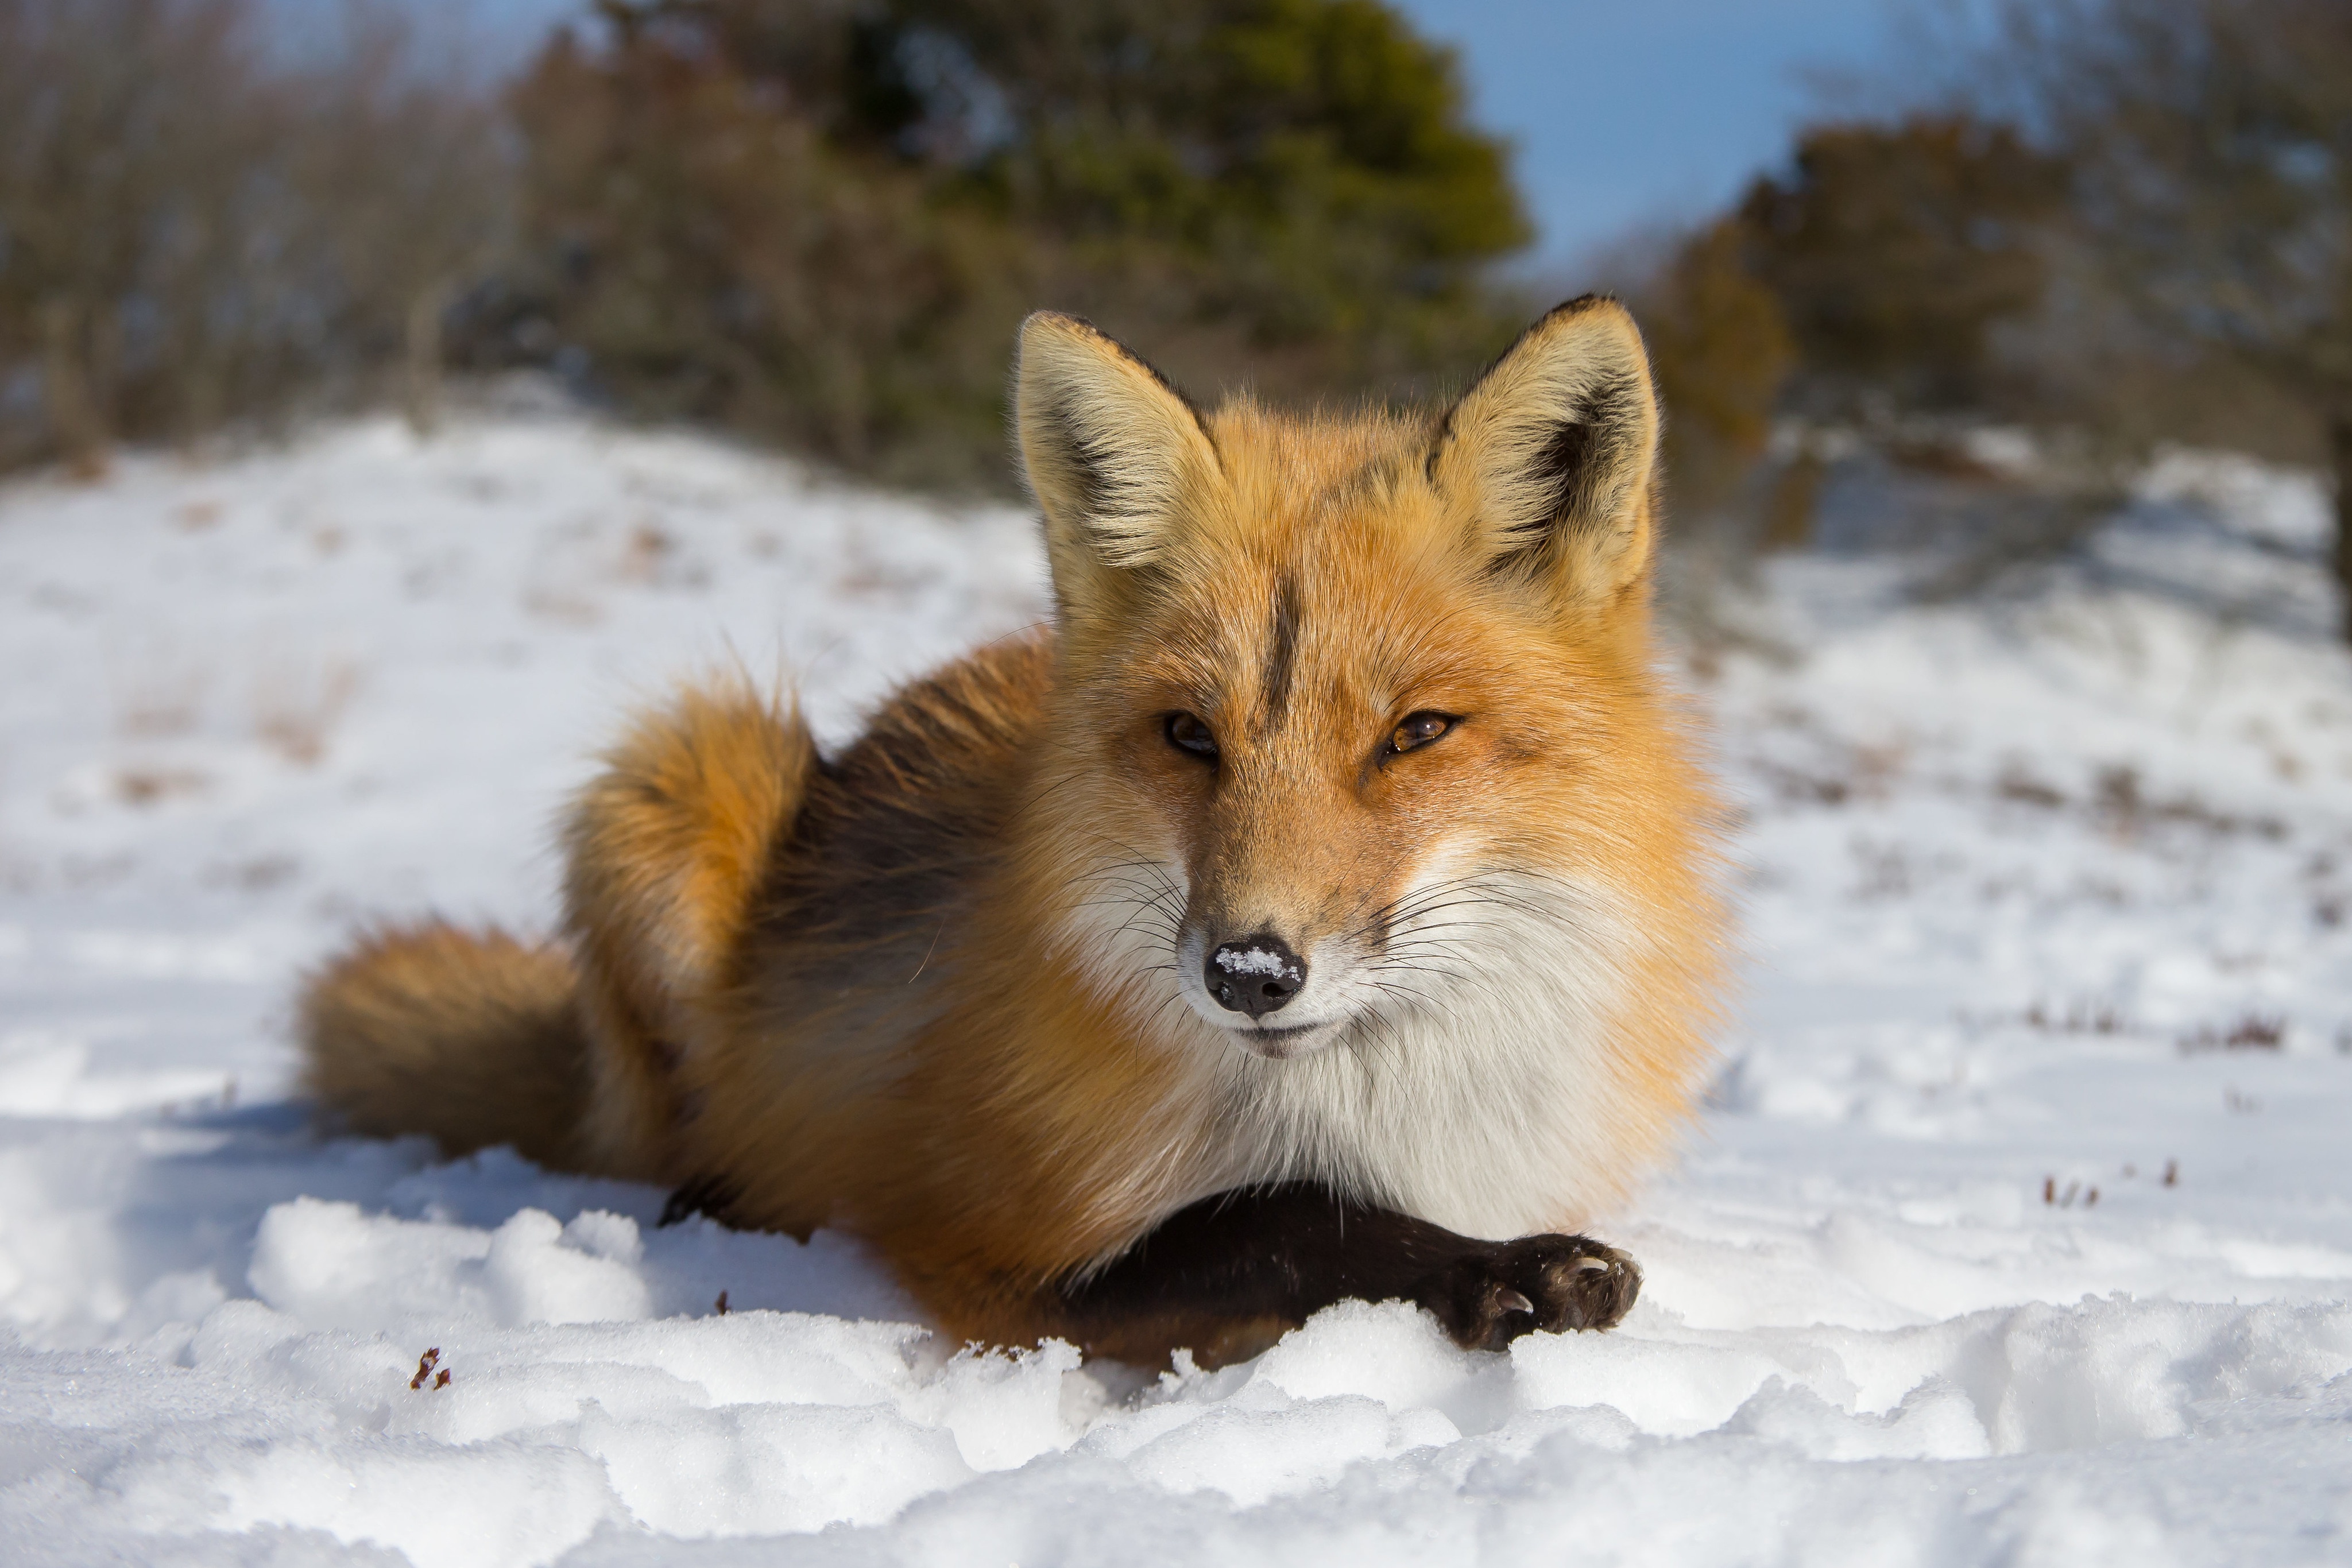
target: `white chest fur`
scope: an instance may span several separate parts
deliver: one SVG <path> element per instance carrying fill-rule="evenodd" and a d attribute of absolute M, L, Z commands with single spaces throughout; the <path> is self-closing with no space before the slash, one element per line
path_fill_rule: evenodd
<path fill-rule="evenodd" d="M 1456 920 L 1446 964 L 1417 972 L 1416 994 L 1365 1015 L 1335 1043 L 1297 1061 L 1265 1061 L 1225 1046 L 1218 1063 L 1226 1149 L 1245 1181 L 1316 1178 L 1463 1233 L 1497 1239 L 1578 1224 L 1624 1186 L 1633 1165 L 1654 1141 L 1647 1108 L 1635 1101 L 1619 1030 L 1625 993 L 1625 957 L 1639 935 L 1608 898 L 1548 879 L 1513 879 L 1471 920 Z"/>
<path fill-rule="evenodd" d="M 1290 1061 L 1265 1061 L 1169 1008 L 1195 1082 L 1182 1099 L 1207 1120 L 1194 1146 L 1219 1152 L 1199 1183 L 1210 1189 L 1274 1180 L 1319 1180 L 1463 1233 L 1496 1239 L 1577 1224 L 1624 1188 L 1631 1170 L 1656 1143 L 1655 1112 L 1639 1100 L 1622 1029 L 1629 956 L 1640 934 L 1607 897 L 1545 879 L 1515 879 L 1507 897 L 1485 903 L 1475 919 L 1457 919 L 1444 966 L 1415 971 L 1412 992 L 1395 992 L 1323 1049 Z"/>
<path fill-rule="evenodd" d="M 1396 934 L 1391 951 L 1419 960 L 1381 983 L 1381 956 L 1371 954 L 1345 982 L 1363 1006 L 1332 1042 L 1290 1060 L 1266 1060 L 1197 1015 L 1179 995 L 1181 962 L 1170 962 L 1186 889 L 1172 866 L 1129 862 L 1097 881 L 1096 890 L 1065 916 L 1064 934 L 1078 963 L 1166 1052 L 1171 1076 L 1150 1128 L 1139 1127 L 1124 1168 L 1103 1176 L 1123 1203 L 1149 1188 L 1146 1207 L 1164 1212 L 1234 1186 L 1313 1178 L 1465 1234 L 1497 1239 L 1578 1225 L 1620 1193 L 1657 1139 L 1654 1111 L 1635 1093 L 1637 1042 L 1624 1039 L 1629 960 L 1643 940 L 1642 924 L 1610 893 L 1551 877 L 1493 873 L 1475 879 L 1486 896 L 1446 899 L 1442 945 L 1425 929 Z"/>

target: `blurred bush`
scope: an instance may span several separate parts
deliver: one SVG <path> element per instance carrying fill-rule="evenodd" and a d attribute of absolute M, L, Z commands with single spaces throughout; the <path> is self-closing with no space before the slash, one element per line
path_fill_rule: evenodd
<path fill-rule="evenodd" d="M 1782 301 L 1749 267 L 1738 222 L 1727 218 L 1704 228 L 1675 247 L 1653 281 L 1635 295 L 1663 402 L 1669 412 L 1664 455 L 1677 511 L 1702 516 L 1727 502 L 1764 452 L 1798 351 Z"/>
<path fill-rule="evenodd" d="M 416 419 L 431 418 L 442 306 L 494 250 L 506 201 L 490 104 L 426 75 L 393 14 L 354 8 L 334 50 L 300 65 L 271 56 L 250 0 L 0 0 L 0 465 L 55 456 L 89 470 L 117 439 L 188 439 L 236 419 L 270 418 L 304 395 L 372 395 L 394 382 Z"/>
<path fill-rule="evenodd" d="M 2031 319 L 2046 298 L 2052 263 L 2048 226 L 2064 201 L 2065 166 L 2002 125 L 1958 112 L 1817 124 L 1801 131 L 1783 169 L 1756 179 L 1730 209 L 1670 243 L 1633 289 L 1671 418 L 1666 453 L 1670 499 L 1685 540 L 1712 577 L 1742 575 L 1754 551 L 1807 545 L 1832 447 L 1852 450 L 1853 436 L 1916 462 L 1946 456 L 1918 439 L 1921 416 L 1951 421 L 2015 413 L 2022 382 L 2004 348 L 2003 329 Z M 1713 588 L 1685 583 L 1683 598 L 1700 607 Z"/>
<path fill-rule="evenodd" d="M 1787 164 L 1670 250 L 1643 289 L 1645 320 L 1681 429 L 1669 455 L 1687 518 L 1753 544 L 1801 545 L 1832 450 L 1934 477 L 1980 521 L 1976 552 L 1945 575 L 1948 584 L 1981 584 L 2009 563 L 2069 549 L 2124 498 L 2131 473 L 2159 443 L 2230 445 L 2322 465 L 2335 478 L 2338 525 L 2332 554 L 2352 635 L 2352 8 L 2336 0 L 2006 0 L 1963 21 L 1963 33 L 1990 16 L 1937 110 L 1816 125 L 1801 133 Z M 1989 466 L 1972 454 L 1973 434 L 1996 423 L 2026 432 L 2030 460 Z M 1776 311 L 1791 357 L 1766 351 L 1760 323 Z M 1780 423 L 1769 447 L 1754 434 L 1757 408 Z"/>
<path fill-rule="evenodd" d="M 719 422 L 866 476 L 936 486 L 1005 489 L 1004 361 L 1019 316 L 1042 304 L 1087 314 L 1204 393 L 1242 370 L 1272 399 L 1424 402 L 1464 382 L 1532 311 L 1492 267 L 1528 238 L 1504 144 L 1470 125 L 1455 61 L 1378 0 L 596 0 L 593 26 L 553 36 L 516 82 L 483 82 L 425 48 L 392 0 L 347 0 L 330 44 L 298 50 L 264 33 L 263 0 L 0 0 L 0 466 L 58 457 L 88 470 L 119 440 L 182 440 L 310 405 L 395 399 L 420 430 L 435 423 L 442 367 L 544 366 L 634 412 Z M 1956 584 L 2079 540 L 2158 442 L 2231 444 L 2330 465 L 2339 495 L 2336 562 L 2352 608 L 2352 8 L 2336 0 L 1998 0 L 1995 37 L 1942 52 L 1939 107 L 1816 124 L 1731 206 L 1657 249 L 1633 294 L 1668 403 L 1668 492 L 1681 534 L 1722 559 L 1810 541 L 1817 499 L 1858 453 L 1955 491 L 1983 547 Z M 1976 438 L 1991 423 L 2022 427 L 2028 460 L 1987 465 Z"/>
<path fill-rule="evenodd" d="M 541 58 L 517 95 L 525 150 L 525 212 L 534 307 L 591 379 L 643 413 L 719 419 L 860 470 L 934 480 L 969 478 L 1003 444 L 995 403 L 1012 329 L 1030 293 L 1032 261 L 1003 225 L 930 202 L 919 175 L 873 152 L 835 145 L 813 120 L 715 55 L 627 21 L 615 47 L 594 54 L 564 38 Z"/>
<path fill-rule="evenodd" d="M 2346 634 L 2352 638 L 2352 8 L 2339 0 L 2082 0 L 2031 5 L 2011 0 L 2000 10 L 2003 32 L 1977 90 L 2035 131 L 2072 170 L 2068 230 L 2082 247 L 2092 288 L 2118 302 L 2150 350 L 2143 363 L 2231 392 L 2258 410 L 2278 411 L 2335 478 L 2337 530 L 2331 559 L 2344 592 Z M 2189 397 L 2139 409 L 2142 420 L 2189 422 L 2208 413 L 2210 400 Z"/>
<path fill-rule="evenodd" d="M 1507 341 L 1523 308 L 1483 286 L 1486 266 L 1528 236 L 1501 143 L 1469 127 L 1454 61 L 1373 0 L 607 0 L 602 44 L 559 39 L 518 90 L 533 298 L 606 392 L 634 407 L 720 420 L 867 474 L 934 484 L 1004 485 L 1003 360 L 1019 316 L 1041 303 L 1086 313 L 1204 392 L 1245 365 L 1275 398 L 1416 396 L 1470 370 Z"/>
<path fill-rule="evenodd" d="M 2063 204 L 2066 170 L 2059 159 L 2029 147 L 2014 130 L 1957 114 L 1917 115 L 1890 125 L 1832 122 L 1801 132 L 1787 174 L 1757 180 L 1739 205 L 1736 220 L 1753 275 L 1781 302 L 1800 349 L 1814 408 L 1846 412 L 1863 395 L 1910 407 L 1983 407 L 1994 399 L 1991 329 L 2032 310 L 2041 299 L 2048 270 L 2039 235 Z"/>
<path fill-rule="evenodd" d="M 1044 303 L 1089 314 L 1205 392 L 1244 367 L 1276 399 L 1421 397 L 1474 370 L 1520 326 L 1526 306 L 1488 286 L 1487 266 L 1528 237 L 1503 144 L 1469 126 L 1454 59 L 1370 0 L 599 0 L 591 34 L 558 33 L 516 84 L 484 84 L 425 54 L 389 0 L 351 0 L 332 47 L 300 51 L 265 33 L 261 0 L 0 0 L 0 465 L 59 455 L 87 469 L 118 439 L 184 439 L 309 403 L 395 396 L 420 430 L 434 423 L 441 365 L 551 364 L 621 407 L 720 422 L 863 474 L 938 486 L 1009 487 L 1002 421 L 1006 355 L 1020 315 Z"/>

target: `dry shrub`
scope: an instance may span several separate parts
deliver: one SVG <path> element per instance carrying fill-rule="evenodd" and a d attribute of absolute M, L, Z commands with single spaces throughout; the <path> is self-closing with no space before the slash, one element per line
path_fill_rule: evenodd
<path fill-rule="evenodd" d="M 412 415 L 427 420 L 441 314 L 457 289 L 474 281 L 500 233 L 509 179 L 486 101 L 420 53 L 397 10 L 365 0 L 346 7 L 342 47 L 298 66 L 269 42 L 261 0 L 0 0 L 0 465 L 60 457 L 78 472 L 96 472 L 118 440 L 189 440 L 234 423 L 278 418 L 306 394 L 367 395 L 405 371 Z"/>
<path fill-rule="evenodd" d="M 1669 415 L 1665 455 L 1678 510 L 1703 510 L 1722 504 L 1765 451 L 1780 394 L 1795 361 L 1794 345 L 1780 301 L 1749 271 L 1738 227 L 1723 220 L 1694 235 L 1678 248 L 1658 279 L 1637 299 L 1661 396 Z"/>
<path fill-rule="evenodd" d="M 202 660 L 169 656 L 158 650 L 116 670 L 111 685 L 115 687 L 116 727 L 125 737 L 142 739 L 184 735 L 196 728 L 202 717 L 205 694 L 212 677 L 210 669 Z"/>
<path fill-rule="evenodd" d="M 1003 434 L 1004 360 L 1019 317 L 1042 304 L 1087 313 L 1206 392 L 1241 366 L 1277 399 L 1426 399 L 1472 373 L 1525 319 L 1482 271 L 1528 236 L 1500 141 L 1471 127 L 1455 63 L 1379 0 L 604 0 L 581 32 L 558 35 L 520 83 L 480 91 L 461 61 L 434 57 L 398 0 L 350 0 L 331 47 L 305 53 L 271 41 L 268 0 L 0 0 L 0 465 L 59 458 L 94 472 L 110 445 L 280 421 L 299 406 L 396 397 L 420 433 L 436 422 L 440 365 L 551 364 L 576 386 L 644 415 L 717 421 L 875 477 L 959 488 L 1010 486 Z"/>
<path fill-rule="evenodd" d="M 1664 458 L 1672 548 L 1661 568 L 1661 601 L 1665 614 L 1692 649 L 1696 668 L 1706 674 L 1729 647 L 1757 644 L 1734 614 L 1729 590 L 1748 578 L 1755 543 L 1759 465 L 1768 446 L 1780 394 L 1794 363 L 1793 347 L 1779 301 L 1750 273 L 1736 225 L 1722 220 L 1683 237 L 1633 292 L 1666 416 Z"/>
<path fill-rule="evenodd" d="M 173 799 L 201 794 L 211 786 L 211 778 L 198 769 L 180 768 L 141 766 L 120 769 L 111 780 L 117 796 L 124 803 L 140 809 L 153 806 Z"/>
<path fill-rule="evenodd" d="M 2336 484 L 2336 531 L 2328 562 L 2342 591 L 2344 634 L 2352 638 L 2352 9 L 2338 0 L 2083 0 L 2062 5 L 2007 0 L 1992 9 L 2003 30 L 1979 93 L 2040 128 L 2073 168 L 2068 230 L 2089 262 L 2084 273 L 2162 347 L 2172 368 L 2220 371 L 2224 383 L 2264 382 L 2270 406 L 2291 402 Z"/>
<path fill-rule="evenodd" d="M 255 733 L 264 743 L 288 761 L 301 767 L 314 766 L 322 758 L 328 743 L 360 686 L 359 670 L 351 662 L 337 656 L 311 663 L 279 660 L 268 664 L 256 685 L 253 711 Z"/>
<path fill-rule="evenodd" d="M 2282 1051 L 2286 1035 L 2286 1021 L 2284 1017 L 2247 1013 L 2225 1028 L 2208 1024 L 2181 1038 L 2179 1047 L 2185 1055 L 2210 1052 Z"/>

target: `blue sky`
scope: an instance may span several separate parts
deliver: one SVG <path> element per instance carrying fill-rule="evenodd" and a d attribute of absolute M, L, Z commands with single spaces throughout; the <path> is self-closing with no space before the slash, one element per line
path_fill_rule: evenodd
<path fill-rule="evenodd" d="M 1538 260 L 1558 266 L 1619 239 L 1638 226 L 1694 217 L 1731 199 L 1753 173 L 1784 157 L 1792 130 L 1824 102 L 1808 78 L 1822 69 L 1854 74 L 1890 57 L 1899 0 L 1393 0 L 1429 34 L 1461 49 L 1481 122 L 1517 141 L 1519 179 L 1543 233 Z"/>
<path fill-rule="evenodd" d="M 1518 147 L 1518 174 L 1542 233 L 1535 262 L 1547 269 L 1562 269 L 1642 225 L 1686 219 L 1728 200 L 1756 171 L 1781 158 L 1791 129 L 1821 103 L 1806 78 L 1811 69 L 1860 71 L 1887 57 L 1898 0 L 1393 0 L 1428 34 L 1461 49 L 1482 124 L 1512 136 Z M 507 47 L 517 47 L 559 18 L 583 13 L 583 0 L 411 0 L 421 11 L 467 11 Z"/>

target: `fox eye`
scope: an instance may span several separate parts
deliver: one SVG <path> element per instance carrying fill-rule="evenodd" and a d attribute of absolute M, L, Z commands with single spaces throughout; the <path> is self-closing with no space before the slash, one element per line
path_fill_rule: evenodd
<path fill-rule="evenodd" d="M 1219 756 L 1219 747 L 1213 734 L 1205 722 L 1191 713 L 1179 712 L 1170 716 L 1166 721 L 1164 733 L 1171 746 L 1204 760 L 1214 761 Z"/>
<path fill-rule="evenodd" d="M 1454 716 L 1433 711 L 1423 711 L 1410 715 L 1400 723 L 1388 739 L 1386 749 L 1391 755 L 1400 754 L 1426 745 L 1443 737 L 1460 722 Z"/>

